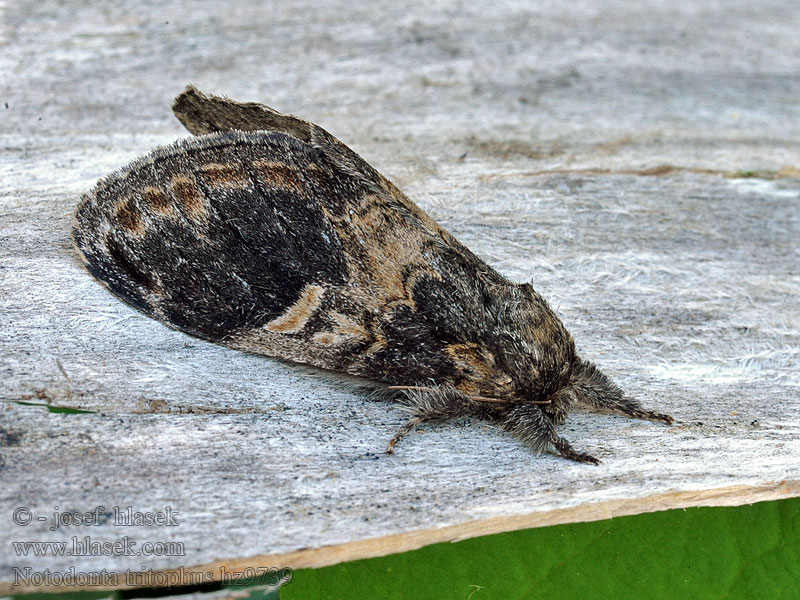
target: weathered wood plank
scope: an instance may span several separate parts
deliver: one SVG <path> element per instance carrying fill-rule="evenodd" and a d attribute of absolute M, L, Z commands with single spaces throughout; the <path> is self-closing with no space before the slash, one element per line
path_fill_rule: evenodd
<path fill-rule="evenodd" d="M 537 8 L 496 1 L 488 11 L 410 3 L 357 8 L 346 3 L 270 6 L 242 1 L 219 15 L 202 6 L 190 14 L 163 2 L 142 2 L 134 10 L 100 2 L 76 5 L 13 2 L 2 8 L 0 70 L 6 83 L 0 103 L 0 467 L 0 594 L 34 589 L 36 581 L 13 587 L 14 569 L 118 573 L 189 568 L 219 576 L 219 568 L 315 566 L 499 531 L 685 506 L 742 503 L 800 495 L 799 320 L 800 97 L 798 15 L 792 2 L 704 4 L 539 3 Z M 381 452 L 404 417 L 392 404 L 364 400 L 345 379 L 213 346 L 168 329 L 117 302 L 80 267 L 70 249 L 69 230 L 73 206 L 96 179 L 150 149 L 184 135 L 167 107 L 188 79 L 206 91 L 267 103 L 319 123 L 356 149 L 480 256 L 516 281 L 528 281 L 555 305 L 583 351 L 630 392 L 676 416 L 675 427 L 576 412 L 562 429 L 567 438 L 605 461 L 600 467 L 575 465 L 551 455 L 533 456 L 512 439 L 476 421 L 428 427 L 404 441 L 394 457 Z M 21 506 L 38 516 L 99 506 L 180 512 L 175 527 L 64 527 L 49 532 L 47 521 L 15 526 L 10 515 Z M 19 557 L 12 542 L 81 540 L 116 541 L 127 535 L 134 542 L 182 542 L 183 556 Z M 54 414 L 18 401 L 90 410 L 86 414 Z"/>

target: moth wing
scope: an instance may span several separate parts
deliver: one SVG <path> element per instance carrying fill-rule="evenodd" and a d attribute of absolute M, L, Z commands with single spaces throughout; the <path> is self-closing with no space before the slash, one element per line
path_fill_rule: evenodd
<path fill-rule="evenodd" d="M 260 130 L 283 133 L 325 153 L 338 170 L 355 175 L 366 185 L 370 185 L 389 194 L 395 203 L 413 215 L 428 228 L 446 239 L 448 244 L 457 246 L 462 250 L 469 252 L 450 234 L 406 196 L 387 179 L 347 146 L 320 126 L 291 115 L 283 114 L 263 104 L 251 102 L 239 102 L 226 98 L 202 93 L 190 84 L 175 100 L 172 109 L 179 121 L 194 135 L 231 131 L 256 131 Z"/>
<path fill-rule="evenodd" d="M 201 135 L 156 150 L 102 181 L 78 205 L 73 236 L 89 270 L 127 303 L 179 330 L 240 349 L 373 378 L 395 384 L 431 381 L 452 383 L 505 377 L 476 342 L 487 330 L 484 301 L 491 286 L 509 285 L 350 149 L 317 126 L 255 105 L 258 115 L 269 114 L 277 131 L 224 131 Z M 475 383 L 467 391 L 481 392 Z M 202 127 L 218 127 L 219 120 Z"/>

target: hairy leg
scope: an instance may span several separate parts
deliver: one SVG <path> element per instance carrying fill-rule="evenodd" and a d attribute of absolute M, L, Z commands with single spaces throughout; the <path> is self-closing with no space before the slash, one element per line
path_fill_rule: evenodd
<path fill-rule="evenodd" d="M 487 408 L 452 387 L 421 387 L 411 386 L 400 389 L 402 395 L 397 399 L 407 406 L 412 416 L 397 432 L 388 444 L 386 452 L 390 454 L 393 453 L 395 445 L 418 424 L 426 421 L 437 420 L 444 420 L 455 417 L 469 415 L 483 416 Z"/>
<path fill-rule="evenodd" d="M 635 418 L 662 421 L 668 424 L 673 424 L 673 418 L 668 415 L 645 409 L 636 400 L 625 395 L 622 390 L 590 362 L 583 362 L 578 369 L 574 372 L 571 384 L 576 400 L 580 403 L 593 408 L 625 414 Z"/>
<path fill-rule="evenodd" d="M 601 397 L 596 399 L 592 398 L 586 400 L 584 404 L 593 408 L 625 414 L 632 417 L 641 419 L 661 421 L 671 425 L 674 419 L 668 415 L 645 409 L 634 399 L 624 395 L 619 398 L 615 398 Z"/>
<path fill-rule="evenodd" d="M 539 406 L 527 404 L 514 406 L 506 413 L 502 426 L 529 447 L 538 452 L 542 451 L 551 446 L 563 457 L 580 462 L 595 464 L 599 464 L 599 460 L 588 454 L 575 451 L 566 440 L 558 435 L 552 422 Z"/>

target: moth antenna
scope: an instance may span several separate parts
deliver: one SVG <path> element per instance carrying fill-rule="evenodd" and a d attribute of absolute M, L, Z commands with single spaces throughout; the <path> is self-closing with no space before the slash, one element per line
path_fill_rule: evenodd
<path fill-rule="evenodd" d="M 530 404 L 540 404 L 545 405 L 553 403 L 550 399 L 539 401 L 497 398 L 477 395 L 465 395 L 470 400 L 476 402 L 483 402 L 493 404 L 497 404 L 506 405 L 519 403 Z M 406 390 L 429 391 L 434 391 L 435 388 L 420 386 L 389 386 L 389 390 L 397 390 L 401 391 Z"/>

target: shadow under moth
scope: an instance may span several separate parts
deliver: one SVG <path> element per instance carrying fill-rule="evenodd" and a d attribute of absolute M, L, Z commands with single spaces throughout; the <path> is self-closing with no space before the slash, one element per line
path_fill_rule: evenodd
<path fill-rule="evenodd" d="M 476 256 L 346 145 L 318 126 L 255 103 L 242 103 L 204 94 L 190 86 L 175 99 L 173 111 L 194 137 L 157 149 L 103 179 L 77 205 L 73 233 L 75 243 L 89 271 L 126 303 L 178 330 L 237 349 L 360 376 L 405 405 L 411 416 L 389 443 L 387 452 L 419 422 L 469 415 L 498 424 L 536 451 L 552 449 L 567 459 L 597 464 L 595 457 L 575 450 L 556 430 L 575 404 L 670 423 L 671 417 L 642 408 L 593 365 L 577 356 L 573 337 L 532 285 L 512 283 Z"/>

